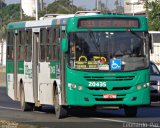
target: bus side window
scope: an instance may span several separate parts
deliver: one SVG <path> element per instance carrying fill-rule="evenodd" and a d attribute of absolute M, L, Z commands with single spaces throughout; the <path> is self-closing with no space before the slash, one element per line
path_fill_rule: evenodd
<path fill-rule="evenodd" d="M 14 38 L 14 34 L 11 30 L 9 33 L 8 31 L 7 45 L 7 59 L 12 60 L 13 60 L 13 44 Z"/>
<path fill-rule="evenodd" d="M 42 28 L 40 32 L 40 47 L 39 54 L 39 58 L 41 62 L 45 61 L 46 52 L 45 54 L 46 51 L 45 49 L 47 38 L 47 29 L 46 28 Z"/>
<path fill-rule="evenodd" d="M 55 37 L 55 41 L 53 41 L 53 60 L 57 60 L 59 55 L 59 50 L 60 36 L 60 32 L 59 27 L 58 27 L 54 29 Z"/>
<path fill-rule="evenodd" d="M 25 41 L 24 43 L 25 37 L 25 32 L 26 31 L 22 30 L 20 31 L 19 32 L 19 38 L 18 43 L 19 41 L 18 46 L 18 59 L 20 60 L 24 60 L 25 58 L 25 43 L 24 45 Z"/>
<path fill-rule="evenodd" d="M 25 55 L 26 53 L 25 60 L 26 62 L 30 62 L 32 57 L 32 30 L 30 29 L 26 31 L 25 34 L 26 38 L 25 39 Z"/>
<path fill-rule="evenodd" d="M 7 59 L 13 60 L 13 47 L 12 46 L 8 46 L 7 49 Z"/>
<path fill-rule="evenodd" d="M 53 52 L 52 45 L 52 40 L 54 40 L 54 34 L 52 34 L 53 32 L 51 28 L 48 28 L 47 31 L 47 36 L 46 34 L 47 39 L 46 44 L 46 61 L 51 61 L 53 57 L 52 52 Z"/>

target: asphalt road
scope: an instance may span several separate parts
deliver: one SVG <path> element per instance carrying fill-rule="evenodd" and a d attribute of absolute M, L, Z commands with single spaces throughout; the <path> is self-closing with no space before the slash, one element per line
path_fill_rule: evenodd
<path fill-rule="evenodd" d="M 157 105 L 149 107 L 142 107 L 138 109 L 138 116 L 135 118 L 127 118 L 124 116 L 124 112 L 122 108 L 122 110 L 99 110 L 93 114 L 86 114 L 86 113 L 82 111 L 78 113 L 70 114 L 67 118 L 61 119 L 56 119 L 53 108 L 52 106 L 46 106 L 42 108 L 42 111 L 27 112 L 23 112 L 20 110 L 19 103 L 17 102 L 12 101 L 7 95 L 6 97 L 5 89 L 4 87 L 0 87 L 0 125 L 5 128 L 10 128 L 10 126 L 13 128 L 20 128 L 18 127 L 27 128 L 30 126 L 30 128 L 50 127 L 53 128 L 76 128 L 74 127 L 81 128 L 124 128 L 128 127 L 133 128 L 155 128 L 160 127 L 160 109 L 159 105 Z M 2 123 L 4 120 L 17 122 L 16 127 L 11 123 L 10 124 Z"/>

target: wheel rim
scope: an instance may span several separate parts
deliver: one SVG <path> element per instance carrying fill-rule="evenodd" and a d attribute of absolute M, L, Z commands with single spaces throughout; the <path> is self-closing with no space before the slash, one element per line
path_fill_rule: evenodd
<path fill-rule="evenodd" d="M 54 103 L 55 111 L 57 112 L 59 109 L 59 101 L 57 88 L 55 94 Z"/>
<path fill-rule="evenodd" d="M 24 104 L 24 94 L 22 90 L 21 92 L 21 108 L 23 108 Z"/>

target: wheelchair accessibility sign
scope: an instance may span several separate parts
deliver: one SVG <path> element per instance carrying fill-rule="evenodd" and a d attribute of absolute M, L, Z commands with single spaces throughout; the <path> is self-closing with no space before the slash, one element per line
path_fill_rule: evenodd
<path fill-rule="evenodd" d="M 110 61 L 110 66 L 111 70 L 121 70 L 121 60 L 119 59 L 113 59 L 111 60 Z"/>

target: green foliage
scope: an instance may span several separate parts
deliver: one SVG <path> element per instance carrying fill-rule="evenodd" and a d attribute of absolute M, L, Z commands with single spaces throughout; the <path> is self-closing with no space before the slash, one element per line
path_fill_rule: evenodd
<path fill-rule="evenodd" d="M 6 6 L 6 3 L 5 5 L 4 0 L 0 0 L 0 9 Z"/>
<path fill-rule="evenodd" d="M 6 34 L 6 28 L 8 23 L 11 22 L 16 22 L 20 21 L 20 4 L 11 4 L 5 7 L 1 8 L 0 9 L 0 15 L 3 21 L 0 25 L 0 39 L 3 38 L 5 38 Z M 23 15 L 23 20 L 33 20 L 33 18 Z"/>
<path fill-rule="evenodd" d="M 18 21 L 19 19 L 20 13 L 19 15 L 20 5 L 18 4 L 12 4 L 10 5 L 9 5 L 0 9 L 0 15 L 3 21 L 0 26 L 0 33 L 1 37 L 4 37 L 6 33 L 6 26 L 9 22 L 14 21 Z"/>
<path fill-rule="evenodd" d="M 2 24 L 1 22 L 0 25 L 0 40 L 2 37 L 5 38 L 6 32 L 6 27 L 9 22 L 16 22 L 20 21 L 20 4 L 11 4 L 7 6 L 6 5 L 3 1 L 4 0 L 0 0 L 0 4 L 1 6 L 3 2 L 3 7 L 0 8 L 0 18 L 4 19 L 3 20 Z M 56 0 L 56 1 L 50 4 L 45 8 L 44 9 L 43 11 L 39 11 L 39 17 L 45 16 L 43 15 L 46 14 L 67 14 L 76 13 L 74 12 L 79 11 L 84 10 L 84 9 L 80 7 L 76 7 L 76 6 L 72 4 L 71 0 Z M 29 20 L 33 20 L 36 18 L 30 17 L 29 17 L 23 14 L 23 21 Z"/>
<path fill-rule="evenodd" d="M 56 1 L 48 5 L 44 10 L 39 12 L 39 15 L 40 17 L 47 13 L 48 14 L 72 14 L 76 12 L 77 11 L 79 11 L 86 10 L 80 7 L 76 7 L 74 4 L 73 6 L 71 0 L 56 0 Z"/>
<path fill-rule="evenodd" d="M 149 30 L 156 31 L 160 31 L 160 1 L 158 0 L 154 0 L 156 1 L 148 2 L 148 11 L 149 9 L 148 14 L 148 18 Z"/>
<path fill-rule="evenodd" d="M 6 6 L 8 7 L 3 8 L 0 10 L 0 14 L 2 17 L 3 21 L 9 22 L 15 20 L 15 19 L 19 19 L 20 15 L 19 11 L 20 13 L 19 9 L 20 11 L 20 5 L 18 4 L 12 4 L 10 5 Z"/>

